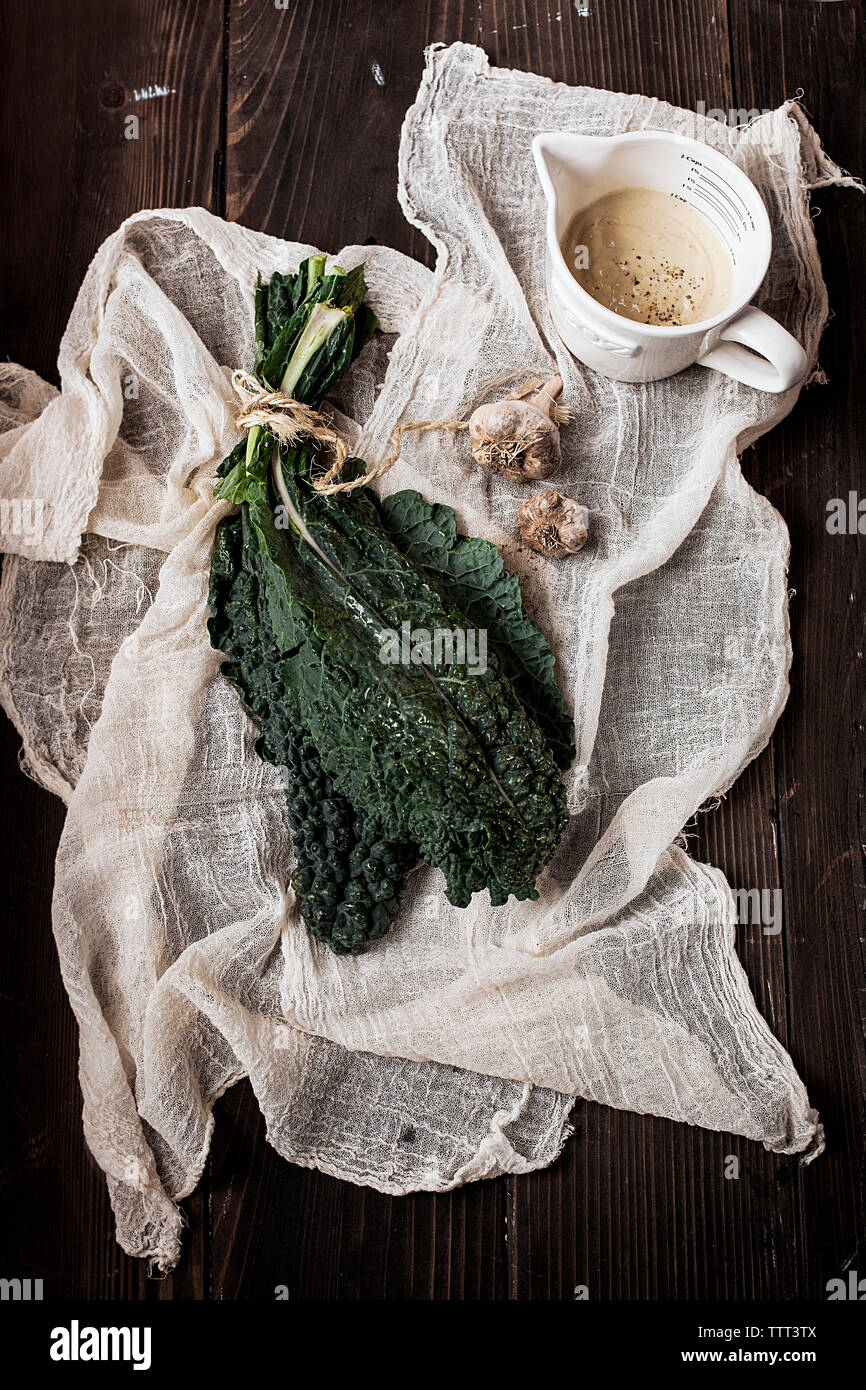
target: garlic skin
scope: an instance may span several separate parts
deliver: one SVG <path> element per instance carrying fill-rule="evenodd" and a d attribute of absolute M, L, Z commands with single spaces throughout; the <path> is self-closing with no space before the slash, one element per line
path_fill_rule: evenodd
<path fill-rule="evenodd" d="M 517 513 L 518 527 L 523 541 L 538 552 L 551 558 L 559 558 L 578 552 L 585 545 L 588 534 L 589 514 L 587 508 L 573 499 L 555 490 L 547 490 L 522 503 Z"/>
<path fill-rule="evenodd" d="M 469 418 L 468 425 L 471 446 L 476 462 L 487 471 L 510 481 L 522 481 L 549 478 L 561 465 L 561 449 L 559 425 L 571 418 L 571 412 L 555 402 L 563 387 L 562 377 L 557 373 L 530 399 L 509 399 L 479 406 Z"/>

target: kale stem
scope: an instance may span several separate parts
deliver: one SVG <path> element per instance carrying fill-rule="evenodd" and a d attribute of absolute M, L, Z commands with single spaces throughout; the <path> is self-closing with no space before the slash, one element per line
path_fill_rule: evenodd
<path fill-rule="evenodd" d="M 292 394 L 306 367 L 317 351 L 321 348 L 328 338 L 350 315 L 350 311 L 318 303 L 314 307 L 286 367 L 279 389 L 288 396 Z"/>
<path fill-rule="evenodd" d="M 306 291 L 308 295 L 311 292 L 317 282 L 324 274 L 326 262 L 326 256 L 321 255 L 310 257 L 307 264 L 307 284 Z"/>
<path fill-rule="evenodd" d="M 254 460 L 262 430 L 262 426 L 253 426 L 248 432 L 245 460 L 245 473 L 250 477 L 251 467 Z"/>

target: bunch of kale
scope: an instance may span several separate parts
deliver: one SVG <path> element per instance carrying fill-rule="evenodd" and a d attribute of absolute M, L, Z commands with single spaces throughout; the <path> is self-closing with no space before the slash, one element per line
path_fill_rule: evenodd
<path fill-rule="evenodd" d="M 465 907 L 473 893 L 487 887 L 493 904 L 537 896 L 534 881 L 557 847 L 567 819 L 561 775 L 573 756 L 571 723 L 553 676 L 553 655 L 541 632 L 523 613 L 519 586 L 490 542 L 458 536 L 453 510 L 407 490 L 380 502 L 368 488 L 325 498 L 311 487 L 322 465 L 315 445 L 281 445 L 268 428 L 255 427 L 222 464 L 216 494 L 241 505 L 218 529 L 211 570 L 211 640 L 230 657 L 222 668 L 262 727 L 256 751 L 283 768 L 296 857 L 293 883 L 307 927 L 336 951 L 356 953 L 387 931 L 397 912 L 408 871 L 421 859 L 442 869 L 450 902 Z M 256 292 L 257 376 L 265 390 L 277 388 L 314 408 L 335 387 L 377 324 L 364 302 L 363 269 L 325 274 L 324 258 L 312 257 L 293 275 L 276 275 Z M 487 631 L 487 669 L 472 669 L 447 650 L 405 665 L 382 662 L 387 637 L 408 623 L 413 631 Z M 347 462 L 344 480 L 364 472 L 361 461 Z"/>

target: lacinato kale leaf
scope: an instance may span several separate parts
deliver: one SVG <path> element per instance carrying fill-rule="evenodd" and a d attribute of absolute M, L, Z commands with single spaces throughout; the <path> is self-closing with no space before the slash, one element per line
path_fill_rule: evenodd
<path fill-rule="evenodd" d="M 573 722 L 554 678 L 554 654 L 539 628 L 524 612 L 518 577 L 508 572 L 496 546 L 482 539 L 458 536 L 455 512 L 443 504 L 429 504 L 418 492 L 407 490 L 390 495 L 380 504 L 385 523 L 396 546 L 421 568 L 436 574 L 450 601 L 463 614 L 467 624 L 487 631 L 487 641 L 497 653 L 502 669 L 544 733 L 559 767 L 568 768 L 574 757 Z"/>
<path fill-rule="evenodd" d="M 229 658 L 222 668 L 262 727 L 256 750 L 283 770 L 296 856 L 293 884 L 309 929 L 339 952 L 357 952 L 386 931 L 398 911 L 407 872 L 420 859 L 443 870 L 449 899 L 460 907 L 486 887 L 494 904 L 536 896 L 535 879 L 555 850 L 567 819 L 560 771 L 572 758 L 571 726 L 553 676 L 553 655 L 538 628 L 523 613 L 519 585 L 490 543 L 458 536 L 454 512 L 408 491 L 381 502 L 367 489 L 325 498 L 310 485 L 321 465 L 313 447 L 281 447 L 268 429 L 256 428 L 222 465 L 216 493 L 240 504 L 242 510 L 219 526 L 211 568 L 211 639 Z M 265 388 L 277 387 L 314 406 L 334 387 L 376 325 L 364 305 L 363 269 L 325 274 L 324 258 L 312 257 L 292 276 L 275 276 L 256 292 L 257 373 Z M 384 659 L 397 634 L 407 630 L 459 634 L 484 629 L 487 660 L 471 664 L 446 646 L 405 662 Z M 364 469 L 359 460 L 348 462 L 344 478 Z"/>
<path fill-rule="evenodd" d="M 264 593 L 261 556 L 246 508 L 239 515 L 225 519 L 219 526 L 211 570 L 210 599 L 212 617 L 209 626 L 214 646 L 231 654 L 221 669 L 261 724 L 256 746 L 259 756 L 281 768 L 293 835 L 295 863 L 292 881 L 309 929 L 338 953 L 356 952 L 385 933 L 397 912 L 406 877 L 418 857 L 416 846 L 369 831 L 365 832 L 351 803 L 338 792 L 322 763 L 309 729 L 295 720 L 278 671 L 284 654 L 275 638 Z"/>

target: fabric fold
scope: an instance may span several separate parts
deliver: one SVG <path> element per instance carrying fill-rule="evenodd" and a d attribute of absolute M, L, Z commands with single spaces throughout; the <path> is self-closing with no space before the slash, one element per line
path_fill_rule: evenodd
<path fill-rule="evenodd" d="M 567 563 L 544 561 L 517 546 L 513 520 L 525 488 L 481 475 L 461 437 L 410 433 L 381 491 L 410 487 L 455 507 L 462 530 L 496 541 L 556 653 L 558 678 L 574 712 L 577 759 L 567 778 L 571 824 L 534 901 L 491 909 L 486 892 L 461 911 L 445 901 L 440 875 L 419 866 L 395 930 L 362 958 L 336 958 L 306 933 L 289 885 L 292 847 L 279 771 L 255 758 L 253 729 L 207 640 L 207 575 L 214 528 L 227 507 L 211 497 L 216 465 L 237 439 L 230 371 L 253 360 L 252 290 L 256 274 L 295 268 L 310 249 L 224 223 L 199 208 L 137 213 L 106 241 L 89 268 L 60 349 L 61 393 L 19 368 L 0 369 L 0 490 L 11 500 L 43 499 L 43 530 L 9 534 L 0 599 L 0 695 L 23 740 L 25 768 L 69 804 L 55 875 L 54 927 L 63 977 L 80 1027 L 85 1136 L 107 1176 L 123 1247 L 169 1269 L 180 1255 L 181 1201 L 199 1181 L 211 1139 L 215 1099 L 248 1076 L 275 1148 L 287 1159 L 392 1193 L 432 1190 L 551 1163 L 565 1140 L 574 1096 L 749 1137 L 778 1152 L 818 1155 L 824 1134 L 791 1059 L 759 1013 L 736 955 L 736 907 L 719 870 L 692 862 L 676 840 L 699 806 L 726 790 L 768 741 L 788 694 L 787 531 L 776 510 L 744 482 L 736 453 L 793 408 L 798 392 L 770 398 L 699 367 L 645 387 L 611 383 L 576 365 L 555 336 L 544 294 L 543 199 L 532 168 L 531 137 L 544 128 L 603 134 L 646 127 L 681 131 L 726 151 L 760 188 L 773 224 L 774 256 L 759 301 L 804 343 L 813 366 L 828 307 L 809 216 L 809 187 L 848 183 L 791 102 L 739 132 L 649 98 L 566 87 L 529 74 L 492 69 L 480 48 L 432 48 L 419 94 L 404 123 L 399 164 L 401 206 L 438 251 L 435 273 L 384 247 L 345 247 L 337 258 L 346 269 L 362 261 L 382 330 L 353 366 L 333 412 L 354 453 L 378 463 L 397 422 L 465 416 L 530 376 L 560 370 L 577 422 L 564 431 L 560 488 L 590 507 L 590 544 Z"/>

